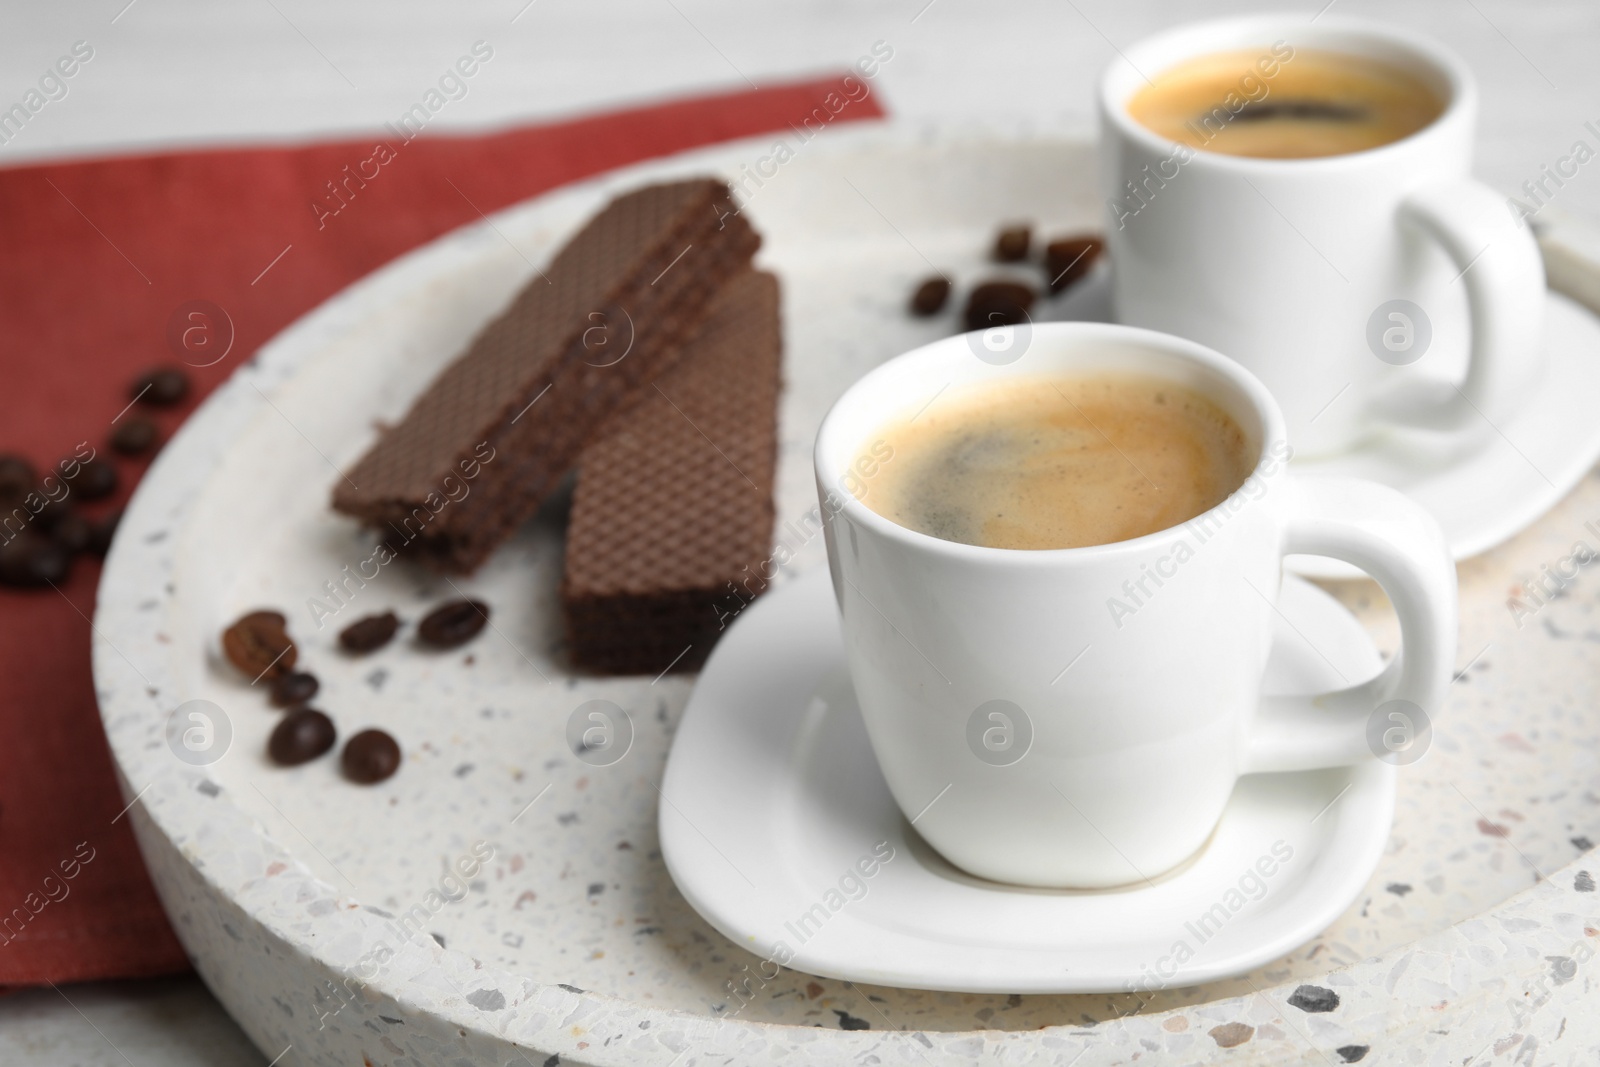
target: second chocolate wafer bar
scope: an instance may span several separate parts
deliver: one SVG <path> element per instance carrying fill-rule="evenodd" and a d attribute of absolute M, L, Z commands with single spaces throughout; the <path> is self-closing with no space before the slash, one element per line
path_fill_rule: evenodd
<path fill-rule="evenodd" d="M 614 200 L 596 215 L 432 383 L 398 424 L 388 430 L 334 488 L 333 507 L 377 529 L 391 547 L 446 572 L 469 572 L 526 520 L 573 466 L 585 441 L 633 390 L 671 365 L 682 340 L 700 321 L 711 298 L 734 273 L 744 270 L 761 241 L 742 217 L 730 211 L 728 186 L 712 178 L 641 187 Z"/>
<path fill-rule="evenodd" d="M 781 346 L 778 282 L 771 274 L 750 271 L 726 285 L 700 329 L 686 343 L 683 358 L 642 392 L 642 397 L 612 421 L 582 454 L 568 531 L 561 597 L 570 659 L 578 666 L 614 673 L 655 673 L 699 667 L 731 617 L 767 585 L 771 547 Z"/>

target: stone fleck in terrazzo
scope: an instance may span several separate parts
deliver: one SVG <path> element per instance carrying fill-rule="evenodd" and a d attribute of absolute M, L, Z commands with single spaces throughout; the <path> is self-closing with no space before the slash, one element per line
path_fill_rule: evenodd
<path fill-rule="evenodd" d="M 1289 998 L 1288 1003 L 1301 1010 L 1310 1013 L 1322 1013 L 1331 1012 L 1339 1008 L 1340 1000 L 1338 994 L 1331 990 L 1313 985 L 1300 985 Z"/>
<path fill-rule="evenodd" d="M 1243 1044 L 1251 1039 L 1255 1033 L 1255 1028 L 1239 1022 L 1230 1022 L 1213 1028 L 1208 1031 L 1209 1035 L 1213 1038 L 1218 1046 L 1224 1048 L 1232 1048 Z"/>

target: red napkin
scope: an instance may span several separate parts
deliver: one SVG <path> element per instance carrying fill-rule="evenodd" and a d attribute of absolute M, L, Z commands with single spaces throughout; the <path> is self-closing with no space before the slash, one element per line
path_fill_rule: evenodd
<path fill-rule="evenodd" d="M 157 415 L 167 436 L 202 397 L 292 320 L 393 257 L 484 214 L 570 181 L 654 156 L 762 132 L 786 131 L 850 95 L 840 77 L 693 99 L 483 136 L 421 136 L 409 143 L 387 128 L 365 138 L 301 148 L 197 151 L 0 170 L 0 452 L 23 453 L 44 469 L 85 442 L 106 457 L 112 422 L 128 403 L 130 382 L 143 368 L 176 361 L 167 336 L 174 312 L 189 301 L 206 300 L 226 311 L 235 337 L 226 359 L 192 374 L 195 392 L 181 407 Z M 90 626 L 99 567 L 83 558 L 59 592 L 0 590 L 0 984 L 13 985 L 160 974 L 186 969 L 187 961 L 150 886 L 129 827 L 96 711 L 89 664 Z M 123 485 L 103 508 L 120 506 L 145 463 L 117 459 Z M 831 122 L 881 117 L 870 95 L 838 110 Z"/>

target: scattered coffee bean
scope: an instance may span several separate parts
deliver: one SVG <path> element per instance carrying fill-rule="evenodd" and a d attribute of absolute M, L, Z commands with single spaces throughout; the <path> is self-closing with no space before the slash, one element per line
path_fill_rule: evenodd
<path fill-rule="evenodd" d="M 108 553 L 123 513 L 118 510 L 111 512 L 92 524 L 92 535 L 86 550 L 93 555 L 102 558 Z"/>
<path fill-rule="evenodd" d="M 37 472 L 31 463 L 21 456 L 10 454 L 0 454 L 0 505 L 13 505 L 21 502 L 31 492 L 35 489 L 39 481 Z"/>
<path fill-rule="evenodd" d="M 52 530 L 58 522 L 75 511 L 61 482 L 52 482 L 56 496 L 47 496 L 45 489 L 42 485 L 34 490 L 34 500 L 26 507 L 34 514 L 34 523 L 39 530 L 46 531 Z"/>
<path fill-rule="evenodd" d="M 308 708 L 299 708 L 287 713 L 273 730 L 268 741 L 268 755 L 276 763 L 286 766 L 298 765 L 321 756 L 333 747 L 337 736 L 333 723 L 323 712 Z"/>
<path fill-rule="evenodd" d="M 339 641 L 342 649 L 354 654 L 365 654 L 376 650 L 387 644 L 394 637 L 401 620 L 391 611 L 378 615 L 368 616 L 357 620 L 340 632 Z"/>
<path fill-rule="evenodd" d="M 0 546 L 0 584 L 25 588 L 58 584 L 65 579 L 70 568 L 71 556 L 68 550 L 47 537 L 32 530 L 25 530 Z"/>
<path fill-rule="evenodd" d="M 1069 287 L 1086 275 L 1103 251 L 1103 241 L 1099 236 L 1085 234 L 1058 239 L 1050 242 L 1046 247 L 1045 266 L 1049 289 L 1053 293 L 1057 293 Z"/>
<path fill-rule="evenodd" d="M 168 406 L 180 402 L 189 392 L 189 376 L 181 368 L 165 367 L 150 369 L 135 379 L 130 388 L 130 397 L 151 406 Z"/>
<path fill-rule="evenodd" d="M 228 659 L 243 673 L 253 681 L 262 676 L 274 679 L 290 671 L 295 663 L 298 651 L 285 629 L 286 619 L 279 612 L 261 610 L 246 614 L 224 632 L 222 640 L 223 649 Z"/>
<path fill-rule="evenodd" d="M 920 316 L 930 316 L 939 312 L 944 306 L 948 298 L 951 287 L 949 280 L 943 277 L 933 277 L 922 282 L 914 292 L 910 304 L 911 313 Z"/>
<path fill-rule="evenodd" d="M 998 232 L 993 250 L 993 258 L 1000 262 L 1018 262 L 1027 258 L 1031 242 L 1031 227 L 1025 224 L 1004 227 Z"/>
<path fill-rule="evenodd" d="M 966 329 L 977 330 L 1022 323 L 1028 319 L 1028 312 L 1037 296 L 1031 287 L 1017 282 L 1000 280 L 986 282 L 976 287 L 969 296 L 965 311 Z"/>
<path fill-rule="evenodd" d="M 315 676 L 306 672 L 289 672 L 282 675 L 274 682 L 270 696 L 271 703 L 280 707 L 291 707 L 307 703 L 319 692 L 320 684 Z"/>
<path fill-rule="evenodd" d="M 418 637 L 423 643 L 438 648 L 453 648 L 465 643 L 480 633 L 488 621 L 489 607 L 479 601 L 463 599 L 449 602 L 435 609 L 422 619 L 418 626 Z"/>
<path fill-rule="evenodd" d="M 157 425 L 149 419 L 142 416 L 135 415 L 129 417 L 114 430 L 110 439 L 111 448 L 119 454 L 133 456 L 142 454 L 150 450 L 156 442 L 159 434 Z"/>
<path fill-rule="evenodd" d="M 115 465 L 105 460 L 96 458 L 77 463 L 75 468 L 64 463 L 65 469 L 74 471 L 67 481 L 73 492 L 83 499 L 88 500 L 100 499 L 110 495 L 116 490 L 118 480 Z"/>
<path fill-rule="evenodd" d="M 397 742 L 386 732 L 376 729 L 367 729 L 351 737 L 343 749 L 341 760 L 344 773 L 353 781 L 363 784 L 371 784 L 384 780 L 395 773 L 401 761 L 401 754 Z"/>
<path fill-rule="evenodd" d="M 69 553 L 76 554 L 88 551 L 94 539 L 94 525 L 74 509 L 63 514 L 56 522 L 50 532 L 51 538 Z"/>

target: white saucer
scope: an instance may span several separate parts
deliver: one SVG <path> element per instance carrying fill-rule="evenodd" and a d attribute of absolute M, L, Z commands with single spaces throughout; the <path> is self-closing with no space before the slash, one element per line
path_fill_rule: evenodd
<path fill-rule="evenodd" d="M 1600 455 L 1600 320 L 1570 298 L 1548 293 L 1544 321 L 1545 365 L 1533 390 L 1517 415 L 1487 428 L 1467 446 L 1417 431 L 1391 431 L 1364 447 L 1339 456 L 1294 464 L 1299 472 L 1309 475 L 1336 474 L 1364 477 L 1400 489 L 1438 518 L 1454 556 L 1460 561 L 1486 551 L 1529 526 L 1572 490 Z M 1287 562 L 1296 573 L 1319 578 L 1360 577 L 1355 567 L 1322 557 L 1294 556 Z"/>
<path fill-rule="evenodd" d="M 684 712 L 666 767 L 658 830 L 665 861 L 682 894 L 709 923 L 765 962 L 753 975 L 778 964 L 813 974 L 880 985 L 965 992 L 1085 993 L 1183 986 L 1233 976 L 1283 956 L 1327 927 L 1361 893 L 1386 844 L 1394 803 L 1394 770 L 1376 761 L 1358 768 L 1246 777 L 1240 782 L 1212 839 L 1196 859 L 1152 885 L 1109 891 L 1029 890 L 976 879 L 952 867 L 922 842 L 897 808 L 874 760 L 847 676 L 833 593 L 825 569 L 816 569 L 772 592 L 743 613 L 715 649 Z M 1377 674 L 1382 662 L 1360 624 L 1324 592 L 1288 576 L 1266 684 L 1271 693 L 1316 691 Z M 1257 891 L 1248 874 L 1276 845 L 1293 853 L 1266 878 L 1259 901 L 1229 890 Z M 852 875 L 875 852 L 893 857 L 875 865 L 869 879 Z M 1178 963 L 1180 941 L 1193 956 Z"/>
<path fill-rule="evenodd" d="M 1431 512 L 1440 523 L 1453 555 L 1458 561 L 1482 553 L 1524 530 L 1564 497 L 1600 457 L 1600 319 L 1569 297 L 1548 292 L 1544 320 L 1544 369 L 1518 414 L 1465 439 L 1415 431 L 1392 430 L 1345 454 L 1308 461 L 1296 459 L 1292 468 L 1306 476 L 1353 475 L 1398 488 Z M 1044 311 L 1039 318 L 1111 321 L 1107 279 L 1103 272 Z M 1289 556 L 1288 567 L 1303 576 L 1330 579 L 1360 578 L 1363 574 L 1351 565 L 1325 557 Z"/>

